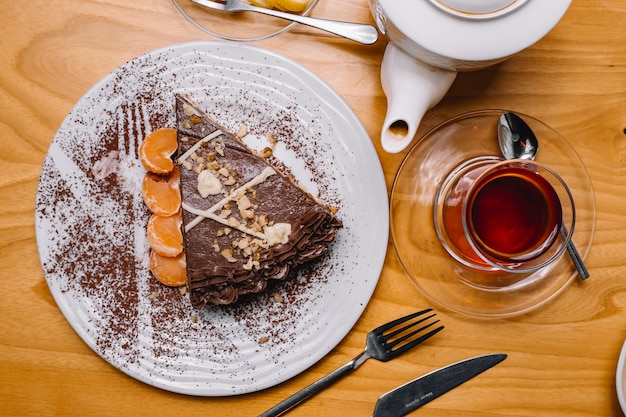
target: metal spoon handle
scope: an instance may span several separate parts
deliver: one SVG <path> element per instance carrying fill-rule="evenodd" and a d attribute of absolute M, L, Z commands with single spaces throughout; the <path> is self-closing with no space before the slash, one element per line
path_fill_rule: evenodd
<path fill-rule="evenodd" d="M 260 13 L 303 24 L 326 31 L 351 40 L 364 44 L 372 44 L 376 42 L 378 38 L 378 30 L 372 25 L 323 19 L 303 16 L 255 6 L 242 2 L 237 2 L 238 4 L 232 6 L 228 3 L 225 9 L 233 11 L 251 11 Z"/>
<path fill-rule="evenodd" d="M 566 248 L 570 256 L 581 279 L 584 280 L 590 276 L 582 258 L 579 253 L 572 239 L 567 242 Z M 567 239 L 568 231 L 564 224 L 561 228 L 561 234 L 563 239 Z"/>

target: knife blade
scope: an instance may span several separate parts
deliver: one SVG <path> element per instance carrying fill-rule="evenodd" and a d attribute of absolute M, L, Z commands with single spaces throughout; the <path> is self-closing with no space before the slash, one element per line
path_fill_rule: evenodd
<path fill-rule="evenodd" d="M 399 417 L 404 416 L 476 376 L 506 359 L 507 354 L 490 354 L 467 359 L 444 367 L 418 378 L 382 395 L 377 401 L 372 417 Z"/>

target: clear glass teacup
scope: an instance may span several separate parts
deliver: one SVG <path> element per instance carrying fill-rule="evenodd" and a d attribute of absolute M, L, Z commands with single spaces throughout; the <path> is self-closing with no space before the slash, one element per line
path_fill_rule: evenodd
<path fill-rule="evenodd" d="M 443 246 L 452 257 L 465 266 L 481 271 L 503 271 L 517 273 L 531 272 L 548 266 L 562 256 L 573 233 L 575 222 L 575 211 L 574 200 L 566 183 L 554 170 L 538 162 L 526 160 L 505 160 L 495 157 L 478 157 L 465 162 L 454 169 L 444 180 L 435 197 L 434 212 L 435 229 Z"/>

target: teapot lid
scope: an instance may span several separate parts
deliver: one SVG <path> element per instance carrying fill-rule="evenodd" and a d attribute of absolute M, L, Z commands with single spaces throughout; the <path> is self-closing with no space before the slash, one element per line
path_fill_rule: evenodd
<path fill-rule="evenodd" d="M 423 48 L 441 56 L 459 60 L 472 61 L 483 61 L 494 60 L 510 56 L 537 42 L 551 30 L 563 16 L 572 0 L 386 0 L 373 0 L 383 12 L 386 20 L 392 24 L 403 36 L 418 44 Z"/>

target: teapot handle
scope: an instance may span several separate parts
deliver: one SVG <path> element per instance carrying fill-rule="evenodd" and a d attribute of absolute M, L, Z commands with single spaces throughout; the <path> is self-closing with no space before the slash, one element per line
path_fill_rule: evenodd
<path fill-rule="evenodd" d="M 388 105 L 386 117 L 381 131 L 381 143 L 384 150 L 390 153 L 400 152 L 410 144 L 425 113 L 442 99 L 456 78 L 456 72 L 438 68 L 422 62 L 406 53 L 390 42 L 386 48 L 381 67 L 381 80 L 383 89 L 387 98 Z"/>

